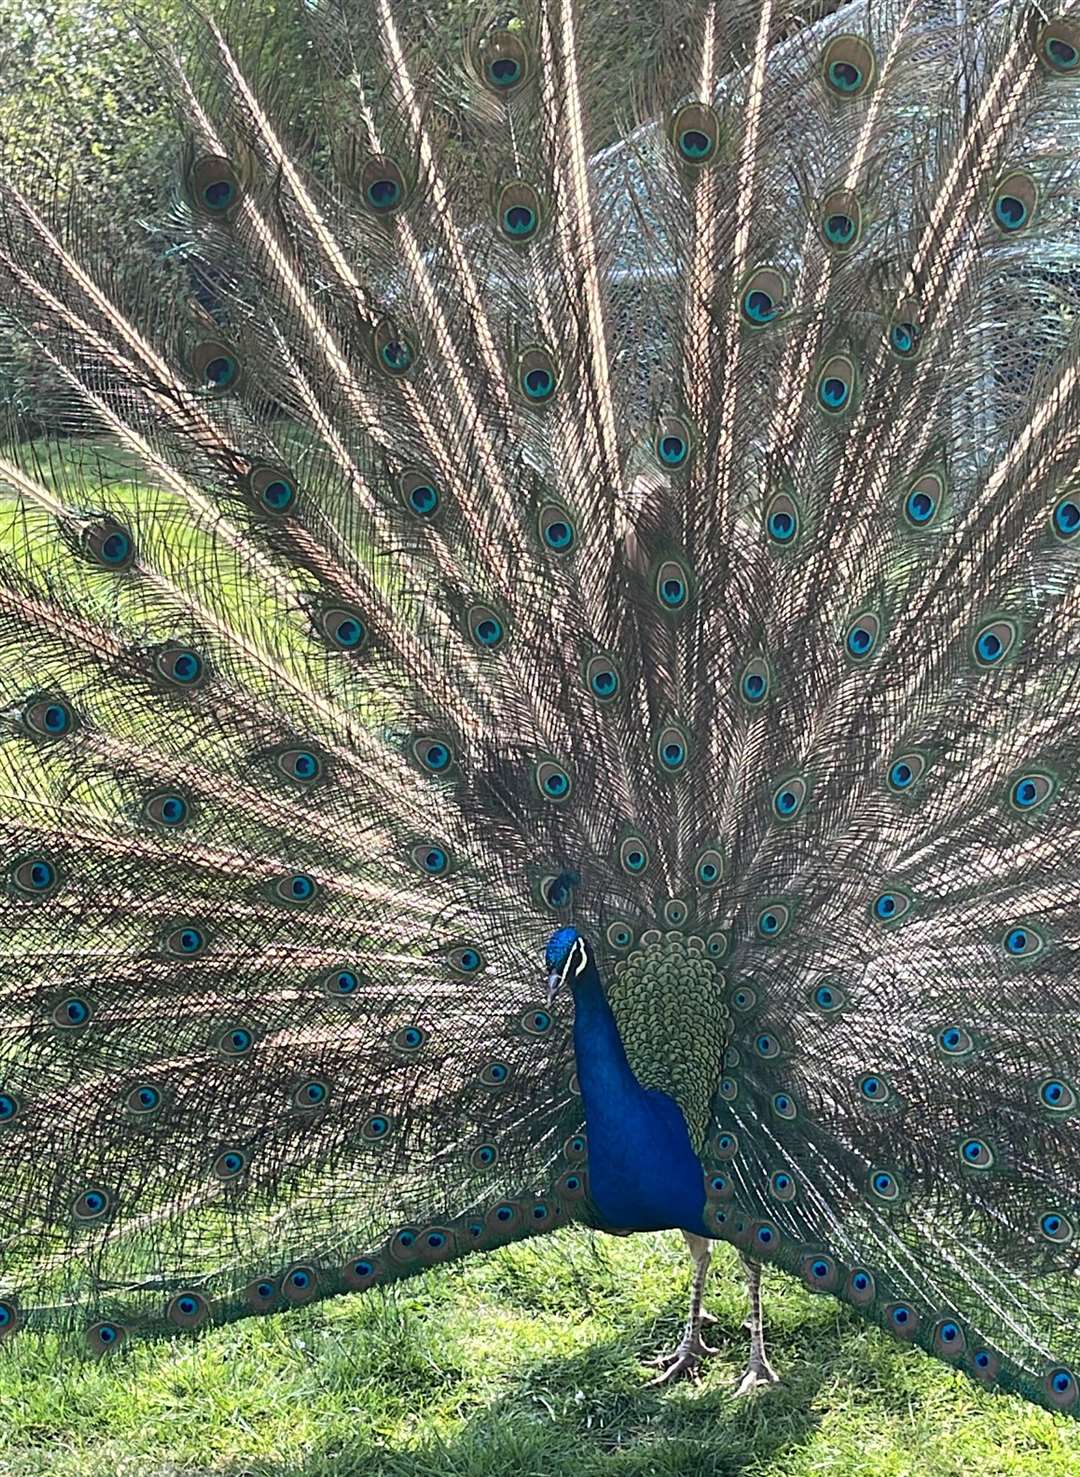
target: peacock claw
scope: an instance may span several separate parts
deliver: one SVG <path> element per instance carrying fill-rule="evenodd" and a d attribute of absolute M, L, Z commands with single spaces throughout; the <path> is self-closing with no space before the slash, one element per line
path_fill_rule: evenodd
<path fill-rule="evenodd" d="M 752 1358 L 745 1372 L 732 1393 L 736 1398 L 750 1395 L 763 1388 L 780 1383 L 780 1378 L 762 1355 L 759 1359 Z"/>
<path fill-rule="evenodd" d="M 649 1367 L 659 1368 L 662 1372 L 648 1383 L 648 1387 L 656 1387 L 672 1383 L 684 1377 L 699 1381 L 701 1358 L 717 1354 L 718 1350 L 704 1344 L 699 1334 L 684 1337 L 674 1352 L 659 1355 L 649 1362 Z"/>

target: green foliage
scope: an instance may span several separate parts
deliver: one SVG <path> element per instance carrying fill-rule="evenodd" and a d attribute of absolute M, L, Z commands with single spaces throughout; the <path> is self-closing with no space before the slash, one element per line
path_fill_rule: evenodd
<path fill-rule="evenodd" d="M 224 1329 L 195 1345 L 144 1347 L 127 1358 L 57 1372 L 44 1350 L 25 1340 L 0 1357 L 0 1405 L 5 1417 L 2 1477 L 188 1477 L 210 1472 L 230 1477 L 625 1477 L 1063 1477 L 1080 1471 L 1080 1428 L 1073 1422 L 1005 1397 L 991 1396 L 917 1352 L 902 1349 L 830 1298 L 813 1296 L 778 1272 L 764 1276 L 770 1352 L 785 1384 L 744 1403 L 729 1393 L 746 1355 L 744 1295 L 733 1252 L 718 1251 L 708 1303 L 720 1320 L 709 1336 L 720 1349 L 700 1384 L 648 1390 L 643 1360 L 678 1340 L 691 1265 L 675 1236 L 610 1238 L 565 1233 L 432 1272 L 390 1296 L 371 1293 Z"/>

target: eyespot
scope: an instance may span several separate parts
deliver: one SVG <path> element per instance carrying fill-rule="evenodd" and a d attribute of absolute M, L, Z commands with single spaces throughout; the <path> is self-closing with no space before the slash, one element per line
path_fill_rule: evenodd
<path fill-rule="evenodd" d="M 983 1170 L 994 1167 L 995 1156 L 987 1143 L 981 1139 L 972 1137 L 964 1140 L 960 1147 L 960 1156 L 963 1163 L 967 1168 Z"/>
<path fill-rule="evenodd" d="M 859 1088 L 861 1095 L 866 1101 L 880 1104 L 886 1102 L 890 1096 L 890 1090 L 886 1081 L 877 1074 L 868 1074 L 859 1080 Z"/>
<path fill-rule="evenodd" d="M 238 1057 L 246 1055 L 252 1050 L 255 1043 L 254 1033 L 245 1026 L 231 1026 L 217 1034 L 215 1041 L 216 1050 L 229 1057 Z"/>
<path fill-rule="evenodd" d="M 832 1258 L 823 1254 L 811 1254 L 804 1257 L 801 1264 L 801 1274 L 805 1285 L 813 1291 L 830 1292 L 835 1291 L 838 1283 L 838 1273 L 836 1264 Z"/>
<path fill-rule="evenodd" d="M 186 796 L 176 791 L 165 790 L 154 792 L 143 801 L 140 813 L 144 821 L 167 830 L 179 830 L 188 824 L 193 817 L 194 811 L 192 803 Z"/>
<path fill-rule="evenodd" d="M 739 679 L 739 693 L 744 702 L 752 708 L 760 706 L 768 697 L 771 686 L 771 674 L 768 664 L 761 658 L 753 658 L 744 667 Z"/>
<path fill-rule="evenodd" d="M 391 1040 L 395 1047 L 410 1054 L 420 1049 L 425 1043 L 428 1038 L 427 1032 L 421 1028 L 414 1025 L 401 1028 L 393 1034 Z"/>
<path fill-rule="evenodd" d="M 779 937 L 784 933 L 790 924 L 792 915 L 789 907 L 785 903 L 775 902 L 765 906 L 757 913 L 755 921 L 755 930 L 759 938 L 770 941 Z"/>
<path fill-rule="evenodd" d="M 669 725 L 661 731 L 656 741 L 656 752 L 662 773 L 671 775 L 678 774 L 685 766 L 689 758 L 688 741 L 684 733 L 673 725 Z"/>
<path fill-rule="evenodd" d="M 850 408 L 854 399 L 857 382 L 857 372 L 854 362 L 846 355 L 832 355 L 819 370 L 816 382 L 816 400 L 820 409 L 828 415 L 840 415 Z"/>
<path fill-rule="evenodd" d="M 533 240 L 540 228 L 543 220 L 540 199 L 535 189 L 525 181 L 515 179 L 503 186 L 499 194 L 496 209 L 496 226 L 500 235 L 514 246 L 522 246 Z"/>
<path fill-rule="evenodd" d="M 12 1298 L 5 1298 L 0 1301 L 0 1342 L 2 1342 L 17 1332 L 22 1324 L 21 1314 L 17 1304 Z"/>
<path fill-rule="evenodd" d="M 878 644 L 881 632 L 881 622 L 879 617 L 873 610 L 865 610 L 856 615 L 849 624 L 844 635 L 844 652 L 850 660 L 857 662 L 865 661 L 872 655 Z"/>
<path fill-rule="evenodd" d="M 484 1066 L 479 1075 L 479 1079 L 482 1084 L 489 1087 L 500 1087 L 506 1084 L 510 1078 L 510 1069 L 506 1064 L 500 1061 L 494 1061 Z"/>
<path fill-rule="evenodd" d="M 101 567 L 110 571 L 120 571 L 131 567 L 135 559 L 135 545 L 130 533 L 121 525 L 111 518 L 103 518 L 84 527 L 81 533 L 79 548 L 84 557 Z"/>
<path fill-rule="evenodd" d="M 355 652 L 362 650 L 367 643 L 369 633 L 364 618 L 356 608 L 335 605 L 318 609 L 313 613 L 312 622 L 315 633 L 330 647 L 340 651 Z"/>
<path fill-rule="evenodd" d="M 622 869 L 632 875 L 639 875 L 647 869 L 650 859 L 650 853 L 644 841 L 638 836 L 629 836 L 622 841 L 619 851 L 619 859 Z"/>
<path fill-rule="evenodd" d="M 725 1174 L 716 1173 L 709 1176 L 706 1181 L 706 1195 L 710 1200 L 723 1202 L 728 1201 L 733 1197 L 734 1187 L 730 1177 Z"/>
<path fill-rule="evenodd" d="M 384 156 L 375 156 L 366 161 L 360 174 L 360 193 L 366 205 L 377 216 L 388 217 L 400 210 L 405 205 L 407 198 L 406 183 L 401 171 L 393 160 Z"/>
<path fill-rule="evenodd" d="M 386 1139 L 392 1132 L 394 1124 L 391 1118 L 383 1114 L 374 1114 L 364 1124 L 361 1131 L 364 1138 L 371 1142 L 377 1142 Z"/>
<path fill-rule="evenodd" d="M 660 421 L 656 429 L 653 444 L 654 453 L 658 463 L 663 470 L 675 470 L 685 465 L 690 455 L 692 443 L 689 427 L 679 416 L 665 416 Z"/>
<path fill-rule="evenodd" d="M 93 1354 L 104 1354 L 119 1346 L 126 1336 L 126 1332 L 120 1325 L 106 1321 L 93 1324 L 87 1331 L 86 1338 L 89 1351 Z"/>
<path fill-rule="evenodd" d="M 890 1332 L 905 1340 L 915 1339 L 919 1325 L 918 1313 L 908 1304 L 900 1302 L 891 1304 L 885 1309 L 885 1323 Z"/>
<path fill-rule="evenodd" d="M 255 1313 L 266 1313 L 272 1310 L 278 1302 L 279 1294 L 277 1283 L 269 1278 L 262 1278 L 248 1285 L 246 1292 L 247 1303 Z"/>
<path fill-rule="evenodd" d="M 730 947 L 730 938 L 726 932 L 718 930 L 709 934 L 706 940 L 706 953 L 714 960 L 719 960 L 726 956 Z"/>
<path fill-rule="evenodd" d="M 901 510 L 905 522 L 912 528 L 923 529 L 930 527 L 935 521 L 941 509 L 945 494 L 945 479 L 937 472 L 923 473 L 909 488 L 902 499 Z"/>
<path fill-rule="evenodd" d="M 548 1034 L 553 1026 L 553 1016 L 545 1009 L 535 1007 L 526 1011 L 520 1018 L 520 1025 L 529 1035 L 542 1036 Z"/>
<path fill-rule="evenodd" d="M 193 349 L 191 355 L 191 365 L 195 381 L 199 388 L 211 395 L 218 395 L 240 388 L 243 377 L 240 361 L 234 350 L 221 340 L 213 339 L 198 343 Z"/>
<path fill-rule="evenodd" d="M 847 100 L 860 96 L 871 86 L 875 75 L 875 58 L 870 46 L 861 37 L 853 35 L 833 37 L 824 50 L 822 60 L 823 74 L 826 86 L 834 96 Z"/>
<path fill-rule="evenodd" d="M 963 1055 L 973 1050 L 974 1043 L 970 1034 L 962 1028 L 951 1024 L 940 1031 L 937 1038 L 940 1048 L 947 1054 L 953 1056 Z"/>
<path fill-rule="evenodd" d="M 257 511 L 275 518 L 283 516 L 293 510 L 297 497 L 297 487 L 291 472 L 281 467 L 268 465 L 256 465 L 248 474 L 246 480 L 246 490 Z"/>
<path fill-rule="evenodd" d="M 886 786 L 893 794 L 902 794 L 910 791 L 915 787 L 927 768 L 927 759 L 917 751 L 910 751 L 896 756 L 889 764 L 886 774 Z"/>
<path fill-rule="evenodd" d="M 776 1037 L 768 1032 L 762 1032 L 755 1038 L 754 1049 L 758 1056 L 766 1060 L 772 1060 L 778 1057 L 781 1051 L 780 1044 Z M 740 1008 L 751 1008 L 756 1001 L 753 990 L 747 990 L 746 994 L 749 998 L 747 1005 Z"/>
<path fill-rule="evenodd" d="M 776 1199 L 783 1202 L 789 1202 L 795 1199 L 797 1192 L 797 1184 L 793 1176 L 785 1171 L 777 1171 L 770 1176 L 769 1187 L 770 1194 Z"/>
<path fill-rule="evenodd" d="M 586 1175 L 571 1171 L 560 1176 L 555 1185 L 556 1193 L 566 1199 L 573 1201 L 582 1199 L 587 1191 Z"/>
<path fill-rule="evenodd" d="M 1039 1085 L 1039 1099 L 1042 1105 L 1055 1114 L 1064 1114 L 1070 1112 L 1076 1107 L 1077 1097 L 1074 1089 L 1070 1083 L 1060 1078 L 1048 1078 Z"/>
<path fill-rule="evenodd" d="M 516 34 L 507 30 L 497 30 L 487 36 L 478 50 L 478 72 L 485 86 L 498 96 L 507 97 L 522 87 L 528 79 L 531 69 L 529 52 Z"/>
<path fill-rule="evenodd" d="M 916 359 L 921 351 L 923 340 L 923 332 L 918 305 L 910 302 L 899 306 L 886 331 L 886 341 L 890 350 L 894 356 L 904 362 L 910 362 Z"/>
<path fill-rule="evenodd" d="M 784 492 L 774 494 L 767 505 L 765 513 L 765 530 L 770 542 L 780 548 L 791 547 L 797 542 L 800 530 L 800 514 L 798 505 L 790 495 Z"/>
<path fill-rule="evenodd" d="M 909 912 L 913 904 L 911 896 L 898 889 L 889 889 L 878 894 L 871 905 L 871 916 L 876 923 L 889 925 L 896 923 Z"/>
<path fill-rule="evenodd" d="M 1080 64 L 1080 33 L 1075 25 L 1067 17 L 1059 16 L 1045 23 L 1039 31 L 1036 46 L 1036 53 L 1042 62 L 1052 71 L 1065 75 L 1075 73 Z"/>
<path fill-rule="evenodd" d="M 738 1095 L 738 1083 L 733 1077 L 723 1077 L 719 1085 L 718 1092 L 721 1098 L 728 1102 L 734 1101 Z"/>
<path fill-rule="evenodd" d="M 818 228 L 824 244 L 835 253 L 846 253 L 856 246 L 860 238 L 862 229 L 862 215 L 860 202 L 855 194 L 847 189 L 832 190 L 820 204 L 818 214 Z"/>
<path fill-rule="evenodd" d="M 831 1013 L 842 1009 L 846 1002 L 846 998 L 843 991 L 833 980 L 825 978 L 821 980 L 811 993 L 810 998 L 812 1004 L 819 1010 L 826 1013 Z"/>
<path fill-rule="evenodd" d="M 775 818 L 782 822 L 788 822 L 796 818 L 804 806 L 808 792 L 806 781 L 799 776 L 793 776 L 781 782 L 774 790 L 771 799 L 772 810 Z"/>
<path fill-rule="evenodd" d="M 61 884 L 61 875 L 58 869 L 48 858 L 38 855 L 23 858 L 12 867 L 9 874 L 13 887 L 26 898 L 44 898 L 55 892 Z"/>
<path fill-rule="evenodd" d="M 197 160 L 190 169 L 188 177 L 188 190 L 192 203 L 205 214 L 214 217 L 223 217 L 236 207 L 242 198 L 243 190 L 238 174 L 230 160 L 221 155 L 206 155 Z"/>
<path fill-rule="evenodd" d="M 846 1280 L 844 1291 L 845 1296 L 854 1306 L 865 1307 L 873 1303 L 876 1296 L 876 1284 L 873 1275 L 865 1269 L 857 1267 L 850 1271 Z"/>
<path fill-rule="evenodd" d="M 493 651 L 501 646 L 505 638 L 505 627 L 501 618 L 489 607 L 482 605 L 475 605 L 467 612 L 467 626 L 469 634 L 475 644 L 483 650 Z"/>
<path fill-rule="evenodd" d="M 386 318 L 375 327 L 372 342 L 376 367 L 393 378 L 401 378 L 414 368 L 417 358 L 417 347 L 409 335 L 396 323 Z"/>
<path fill-rule="evenodd" d="M 444 773 L 452 767 L 454 760 L 453 750 L 448 740 L 430 735 L 420 737 L 414 740 L 411 746 L 413 757 L 426 772 L 436 775 Z"/>
<path fill-rule="evenodd" d="M 781 1247 L 781 1236 L 777 1228 L 766 1222 L 761 1222 L 756 1225 L 752 1235 L 752 1242 L 755 1249 L 759 1254 L 774 1255 Z"/>
<path fill-rule="evenodd" d="M 311 1301 L 318 1292 L 318 1276 L 315 1268 L 307 1264 L 302 1264 L 289 1269 L 282 1278 L 281 1294 L 290 1304 L 301 1305 Z"/>
<path fill-rule="evenodd" d="M 113 1196 L 109 1191 L 99 1187 L 95 1187 L 82 1192 L 73 1203 L 72 1210 L 75 1219 L 83 1223 L 99 1222 L 108 1215 L 114 1204 Z"/>
<path fill-rule="evenodd" d="M 155 1114 L 163 1106 L 163 1097 L 161 1091 L 151 1083 L 141 1083 L 132 1088 L 125 1096 L 124 1105 L 128 1112 L 137 1117 L 144 1118 Z"/>
<path fill-rule="evenodd" d="M 1052 517 L 1052 527 L 1056 536 L 1063 540 L 1071 540 L 1080 530 L 1080 503 L 1073 497 L 1069 496 L 1060 500 L 1055 506 Z"/>
<path fill-rule="evenodd" d="M 557 875 L 544 877 L 541 881 L 539 890 L 542 900 L 546 906 L 556 911 L 569 907 L 573 898 L 573 892 L 577 879 L 574 874 L 564 872 Z"/>
<path fill-rule="evenodd" d="M 623 920 L 615 920 L 606 929 L 605 937 L 610 947 L 620 951 L 630 948 L 634 941 L 634 932 L 630 925 Z"/>
<path fill-rule="evenodd" d="M 1009 958 L 1030 960 L 1042 953 L 1046 945 L 1046 940 L 1042 933 L 1030 924 L 1020 923 L 1014 925 L 1007 931 L 1002 940 L 1002 946 L 1005 953 Z"/>
<path fill-rule="evenodd" d="M 657 573 L 655 581 L 655 592 L 662 609 L 671 612 L 676 612 L 684 608 L 689 600 L 690 592 L 689 578 L 686 571 L 678 561 L 670 559 L 662 563 Z"/>
<path fill-rule="evenodd" d="M 686 923 L 688 915 L 688 908 L 683 900 L 675 898 L 667 901 L 664 906 L 663 913 L 664 922 L 671 928 L 680 928 Z"/>
<path fill-rule="evenodd" d="M 209 936 L 202 926 L 194 923 L 184 923 L 167 930 L 162 936 L 160 945 L 163 951 L 176 958 L 194 958 L 206 952 L 209 945 Z"/>
<path fill-rule="evenodd" d="M 560 554 L 569 552 L 574 546 L 576 535 L 574 523 L 564 508 L 550 503 L 542 509 L 539 516 L 539 530 L 541 539 L 545 547 L 552 552 Z"/>
<path fill-rule="evenodd" d="M 720 851 L 714 848 L 708 848 L 700 854 L 695 865 L 695 877 L 699 886 L 706 889 L 710 889 L 714 887 L 722 880 L 724 869 L 723 857 Z"/>
<path fill-rule="evenodd" d="M 1047 1374 L 1043 1382 L 1043 1387 L 1050 1404 L 1059 1409 L 1068 1409 L 1076 1403 L 1078 1390 L 1077 1382 L 1072 1372 L 1063 1367 L 1056 1367 Z"/>
<path fill-rule="evenodd" d="M 1036 209 L 1038 194 L 1035 183 L 1028 174 L 1017 172 L 1010 175 L 998 185 L 991 202 L 991 216 L 998 229 L 1005 234 L 1016 234 L 1030 225 Z"/>
<path fill-rule="evenodd" d="M 441 507 L 441 493 L 434 481 L 424 473 L 412 469 L 402 474 L 399 480 L 399 490 L 406 509 L 414 516 L 423 520 L 428 520 L 434 517 Z"/>
<path fill-rule="evenodd" d="M 576 1163 L 583 1162 L 587 1155 L 587 1142 L 584 1134 L 578 1134 L 570 1137 L 563 1143 L 563 1152 L 566 1158 Z"/>
<path fill-rule="evenodd" d="M 972 653 L 977 666 L 984 669 L 995 667 L 1002 663 L 1016 644 L 1019 636 L 1019 629 L 1014 621 L 1002 618 L 985 624 L 977 631 L 973 642 Z"/>
<path fill-rule="evenodd" d="M 536 786 L 544 799 L 558 803 L 565 801 L 570 795 L 572 788 L 572 779 L 563 767 L 553 761 L 547 760 L 537 765 L 534 774 Z"/>
<path fill-rule="evenodd" d="M 590 692 L 601 702 L 610 701 L 618 695 L 621 683 L 618 671 L 610 659 L 605 656 L 595 656 L 588 661 L 585 673 L 586 684 Z"/>
<path fill-rule="evenodd" d="M 28 702 L 19 716 L 24 727 L 32 737 L 47 740 L 54 740 L 68 735 L 74 731 L 78 722 L 74 709 L 65 699 L 57 697 L 39 697 Z"/>
<path fill-rule="evenodd" d="M 887 1203 L 892 1203 L 899 1200 L 901 1193 L 901 1187 L 898 1178 L 889 1171 L 882 1169 L 871 1170 L 868 1179 L 868 1185 L 870 1193 L 875 1199 Z"/>
<path fill-rule="evenodd" d="M 275 763 L 277 771 L 288 780 L 305 789 L 314 785 L 323 777 L 324 765 L 320 757 L 311 750 L 300 748 L 287 748 L 275 754 Z"/>
<path fill-rule="evenodd" d="M 789 285 L 784 275 L 774 268 L 766 266 L 756 268 L 745 284 L 739 298 L 739 310 L 742 321 L 746 326 L 754 330 L 766 328 L 787 312 L 790 293 Z"/>
<path fill-rule="evenodd" d="M 670 126 L 670 134 L 678 161 L 683 165 L 696 169 L 704 167 L 714 162 L 718 154 L 720 134 L 719 120 L 713 109 L 702 103 L 689 103 L 675 113 Z"/>
<path fill-rule="evenodd" d="M 485 960 L 479 949 L 469 943 L 452 949 L 447 956 L 447 960 L 451 968 L 460 973 L 467 975 L 474 974 L 484 968 Z"/>
<path fill-rule="evenodd" d="M 309 1111 L 315 1109 L 324 1108 L 330 1103 L 332 1088 L 328 1081 L 321 1078 L 310 1078 L 298 1085 L 292 1096 L 292 1102 L 296 1108 Z"/>
<path fill-rule="evenodd" d="M 361 982 L 358 973 L 352 968 L 338 966 L 322 977 L 321 986 L 324 992 L 332 997 L 347 998 L 356 995 L 359 991 Z"/>
<path fill-rule="evenodd" d="M 774 1095 L 771 1100 L 771 1106 L 774 1113 L 779 1117 L 785 1120 L 794 1120 L 797 1116 L 797 1106 L 791 1094 L 781 1092 Z"/>
<path fill-rule="evenodd" d="M 1032 814 L 1043 808 L 1056 793 L 1057 785 L 1056 777 L 1050 773 L 1039 771 L 1028 771 L 1011 782 L 1008 793 L 1010 807 L 1019 814 Z"/>
<path fill-rule="evenodd" d="M 171 644 L 158 650 L 151 655 L 155 674 L 172 685 L 185 688 L 196 688 L 204 682 L 207 674 L 204 661 L 198 653 L 186 647 Z"/>
<path fill-rule="evenodd" d="M 51 1018 L 54 1024 L 62 1029 L 71 1030 L 84 1027 L 92 1020 L 93 1009 L 89 1001 L 83 997 L 69 996 L 61 1000 L 51 1011 Z"/>
<path fill-rule="evenodd" d="M 166 1309 L 166 1319 L 176 1327 L 192 1329 L 202 1326 L 209 1321 L 211 1314 L 210 1304 L 200 1292 L 192 1290 L 178 1292 L 169 1302 Z"/>
<path fill-rule="evenodd" d="M 1039 1219 L 1038 1223 L 1040 1234 L 1049 1241 L 1056 1244 L 1066 1244 L 1072 1240 L 1074 1232 L 1071 1221 L 1062 1213 L 1058 1211 L 1052 1211 L 1043 1214 Z"/>
<path fill-rule="evenodd" d="M 450 854 L 447 849 L 434 842 L 422 842 L 412 847 L 409 854 L 415 866 L 426 875 L 433 877 L 443 877 L 449 872 L 451 863 Z"/>
<path fill-rule="evenodd" d="M 342 1279 L 353 1290 L 365 1290 L 374 1284 L 382 1273 L 382 1266 L 375 1257 L 366 1257 L 352 1258 L 342 1270 Z"/>
<path fill-rule="evenodd" d="M 516 377 L 518 389 L 528 404 L 540 407 L 550 402 L 558 387 L 558 375 L 552 355 L 545 348 L 535 347 L 524 352 L 518 359 Z"/>
<path fill-rule="evenodd" d="M 10 1092 L 0 1091 L 0 1129 L 11 1123 L 19 1116 L 23 1106 L 21 1098 Z"/>
<path fill-rule="evenodd" d="M 295 907 L 308 905 L 317 899 L 321 888 L 310 875 L 297 873 L 288 875 L 274 882 L 270 895 L 272 901 Z"/>
<path fill-rule="evenodd" d="M 713 1147 L 713 1153 L 715 1157 L 723 1162 L 727 1162 L 736 1157 L 739 1147 L 737 1136 L 731 1132 L 724 1132 L 716 1136 Z"/>

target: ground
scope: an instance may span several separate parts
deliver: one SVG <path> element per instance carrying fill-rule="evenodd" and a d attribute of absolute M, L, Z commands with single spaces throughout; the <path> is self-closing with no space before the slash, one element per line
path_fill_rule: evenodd
<path fill-rule="evenodd" d="M 1074 1477 L 1080 1470 L 1080 1424 L 1009 1398 L 989 1396 L 919 1352 L 901 1348 L 831 1299 L 813 1296 L 775 1270 L 764 1274 L 770 1354 L 785 1384 L 741 1403 L 729 1391 L 745 1360 L 742 1289 L 732 1252 L 719 1253 L 709 1303 L 720 1320 L 709 1336 L 721 1348 L 700 1385 L 648 1390 L 647 1357 L 678 1340 L 691 1265 L 677 1236 L 596 1237 L 569 1231 L 431 1272 L 390 1294 L 370 1293 L 217 1331 L 201 1341 L 143 1349 L 126 1359 L 58 1371 L 25 1339 L 0 1356 L 0 1477 L 195 1477 L 611 1477 L 1033 1477 Z"/>

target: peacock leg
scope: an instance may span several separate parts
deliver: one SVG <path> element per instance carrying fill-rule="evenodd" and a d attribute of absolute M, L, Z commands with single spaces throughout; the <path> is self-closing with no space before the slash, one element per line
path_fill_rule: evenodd
<path fill-rule="evenodd" d="M 711 1258 L 711 1242 L 706 1238 L 683 1231 L 683 1235 L 694 1263 L 694 1272 L 687 1323 L 683 1337 L 673 1353 L 658 1356 L 652 1363 L 663 1372 L 649 1383 L 656 1386 L 671 1382 L 685 1375 L 697 1378 L 701 1358 L 719 1352 L 703 1343 L 700 1330 L 706 1317 L 702 1307 L 704 1290 Z"/>
<path fill-rule="evenodd" d="M 779 1378 L 765 1356 L 762 1304 L 760 1284 L 761 1264 L 743 1256 L 742 1261 L 746 1273 L 749 1304 L 749 1315 L 745 1326 L 750 1334 L 750 1352 L 748 1366 L 734 1392 L 736 1396 L 750 1394 L 759 1387 L 779 1383 Z"/>

